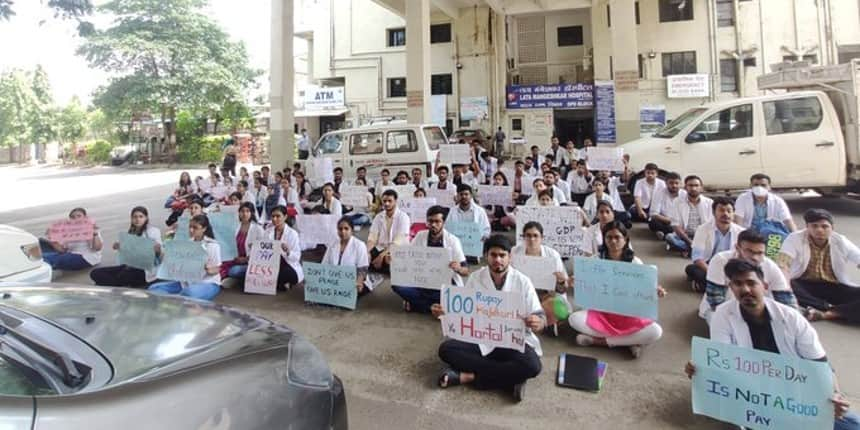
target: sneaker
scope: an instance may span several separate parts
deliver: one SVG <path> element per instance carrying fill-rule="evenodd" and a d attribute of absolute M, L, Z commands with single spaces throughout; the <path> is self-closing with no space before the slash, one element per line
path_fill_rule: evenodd
<path fill-rule="evenodd" d="M 515 401 L 515 402 L 519 403 L 520 402 L 524 399 L 526 383 L 525 381 L 521 383 L 514 385 L 513 390 L 513 397 Z"/>
<path fill-rule="evenodd" d="M 578 334 L 575 339 L 577 345 L 582 346 L 589 346 L 593 345 L 594 341 L 593 337 L 583 334 Z"/>
<path fill-rule="evenodd" d="M 372 273 L 368 274 L 368 279 L 370 283 L 370 289 L 374 289 L 380 285 L 381 285 L 384 280 L 384 276 L 380 274 L 376 273 Z"/>
<path fill-rule="evenodd" d="M 663 241 L 665 238 L 665 233 L 661 231 L 657 231 L 656 234 L 658 240 Z"/>
<path fill-rule="evenodd" d="M 642 353 L 642 346 L 640 345 L 634 345 L 629 347 L 630 352 L 633 358 L 636 359 L 640 358 L 640 357 Z"/>

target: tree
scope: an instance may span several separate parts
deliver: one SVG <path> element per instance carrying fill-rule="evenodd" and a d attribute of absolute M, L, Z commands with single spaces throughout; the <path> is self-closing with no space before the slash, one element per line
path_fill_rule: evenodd
<path fill-rule="evenodd" d="M 99 68 L 116 75 L 107 86 L 99 90 L 96 96 L 96 105 L 108 112 L 107 106 L 114 106 L 127 113 L 156 112 L 160 114 L 170 154 L 176 155 L 176 115 L 179 110 L 206 113 L 217 112 L 227 103 L 243 100 L 243 96 L 260 72 L 250 69 L 247 54 L 242 44 L 232 42 L 224 31 L 210 18 L 201 13 L 201 9 L 207 4 L 207 0 L 111 0 L 97 9 L 115 17 L 109 28 L 96 30 L 84 36 L 86 40 L 77 52 L 86 58 L 91 67 Z"/>
<path fill-rule="evenodd" d="M 35 104 L 29 113 L 28 119 L 29 123 L 29 143 L 33 143 L 38 145 L 40 155 L 43 155 L 44 145 L 55 139 L 58 135 L 58 129 L 57 124 L 58 112 L 54 105 L 52 91 L 47 74 L 40 64 L 38 65 L 31 76 L 31 90 L 35 100 Z"/>
<path fill-rule="evenodd" d="M 78 31 L 81 36 L 92 31 L 93 27 L 91 23 L 83 19 L 91 14 L 93 10 L 92 0 L 48 0 L 47 5 L 54 10 L 55 17 L 59 17 L 65 19 L 73 19 L 78 21 Z M 0 21 L 4 20 L 8 20 L 15 15 L 13 8 L 15 0 L 0 0 Z"/>
<path fill-rule="evenodd" d="M 79 99 L 75 96 L 59 113 L 58 118 L 59 137 L 63 143 L 77 143 L 86 136 L 88 123 L 88 115 L 86 110 L 81 104 Z"/>
<path fill-rule="evenodd" d="M 37 104 L 36 98 L 32 91 L 29 74 L 20 70 L 11 70 L 0 75 L 0 146 L 6 146 L 10 147 L 18 145 L 20 154 L 24 145 L 28 140 L 30 133 L 30 118 Z"/>

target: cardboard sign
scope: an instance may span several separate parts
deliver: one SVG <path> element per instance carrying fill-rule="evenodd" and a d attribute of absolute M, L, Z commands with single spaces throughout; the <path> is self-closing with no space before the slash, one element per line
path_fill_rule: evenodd
<path fill-rule="evenodd" d="M 623 161 L 624 149 L 620 147 L 607 147 L 588 147 L 586 151 L 587 163 L 588 170 L 609 171 L 624 171 L 624 166 Z"/>
<path fill-rule="evenodd" d="M 356 308 L 358 294 L 356 285 L 357 273 L 357 268 L 353 266 L 340 266 L 303 262 L 303 267 L 305 278 L 304 292 L 305 296 L 305 301 L 341 307 L 353 310 Z"/>
<path fill-rule="evenodd" d="M 446 286 L 441 291 L 440 300 L 445 313 L 441 320 L 443 336 L 475 344 L 498 348 L 509 348 L 521 352 L 525 350 L 526 329 L 524 320 L 528 316 L 525 310 L 525 304 L 520 293 Z"/>
<path fill-rule="evenodd" d="M 190 217 L 187 213 L 180 216 L 177 221 L 177 227 L 174 234 L 174 240 L 190 240 L 190 233 L 189 229 L 190 221 Z"/>
<path fill-rule="evenodd" d="M 464 254 L 473 257 L 481 257 L 483 254 L 483 244 L 482 239 L 483 233 L 483 229 L 478 223 L 461 221 L 447 221 L 445 224 L 445 230 L 452 234 L 460 239 Z"/>
<path fill-rule="evenodd" d="M 236 236 L 237 231 L 239 227 L 238 215 L 227 212 L 215 212 L 207 215 L 209 221 L 214 233 L 215 239 L 219 244 L 221 252 L 221 257 L 222 261 L 229 261 L 235 259 L 238 255 Z"/>
<path fill-rule="evenodd" d="M 428 209 L 436 204 L 436 199 L 431 197 L 421 198 L 409 197 L 398 199 L 397 204 L 400 209 L 407 213 L 412 223 L 426 223 L 426 213 Z"/>
<path fill-rule="evenodd" d="M 252 243 L 249 261 L 244 283 L 244 292 L 253 294 L 276 295 L 277 285 L 281 258 L 280 254 L 281 242 L 273 240 L 261 240 Z"/>
<path fill-rule="evenodd" d="M 554 258 L 548 256 L 544 257 L 523 255 L 524 254 L 513 254 L 510 265 L 530 278 L 535 288 L 541 290 L 549 290 L 554 291 L 557 281 L 555 274 L 556 268 L 556 262 Z"/>
<path fill-rule="evenodd" d="M 515 206 L 513 199 L 513 186 L 506 186 L 484 185 L 479 184 L 477 196 L 481 206 L 494 206 L 511 207 Z"/>
<path fill-rule="evenodd" d="M 657 268 L 653 266 L 583 257 L 576 257 L 574 261 L 574 286 L 576 303 L 584 308 L 603 311 L 623 315 L 658 320 Z"/>
<path fill-rule="evenodd" d="M 145 236 L 140 236 L 123 232 L 119 234 L 119 240 L 120 248 L 117 256 L 119 264 L 123 264 L 127 266 L 144 270 L 148 270 L 154 268 L 156 262 L 155 245 L 155 241 Z"/>
<path fill-rule="evenodd" d="M 221 200 L 228 196 L 231 190 L 226 186 L 222 185 L 218 185 L 210 188 L 209 190 L 209 194 L 216 199 Z"/>
<path fill-rule="evenodd" d="M 311 166 L 312 168 L 309 172 L 309 179 L 312 179 L 312 182 L 320 186 L 326 183 L 334 183 L 333 162 L 333 158 L 323 157 L 321 158 L 313 158 L 311 161 Z"/>
<path fill-rule="evenodd" d="M 381 197 L 383 192 L 390 189 L 394 190 L 397 194 L 398 199 L 409 197 L 413 197 L 416 190 L 415 184 L 407 184 L 405 185 L 389 185 L 381 186 L 378 192 L 381 199 Z"/>
<path fill-rule="evenodd" d="M 692 383 L 693 413 L 704 415 L 752 429 L 771 430 L 832 429 L 834 425 L 834 407 L 830 400 L 834 390 L 832 371 L 828 363 L 808 360 L 716 342 L 694 336 L 692 340 L 692 361 L 696 368 Z"/>
<path fill-rule="evenodd" d="M 426 190 L 428 198 L 433 198 L 436 200 L 436 204 L 448 208 L 452 208 L 456 203 L 456 188 L 453 183 L 449 183 L 447 189 L 437 189 L 435 186 L 431 186 Z"/>
<path fill-rule="evenodd" d="M 86 217 L 73 220 L 69 219 L 58 220 L 51 224 L 48 231 L 48 239 L 54 242 L 58 242 L 62 244 L 67 244 L 71 242 L 88 241 L 92 240 L 94 235 L 94 221 L 89 218 Z"/>
<path fill-rule="evenodd" d="M 337 226 L 338 216 L 331 214 L 315 214 L 313 215 L 299 214 L 296 217 L 296 229 L 299 233 L 302 244 L 308 245 L 312 247 L 319 244 L 328 245 L 337 240 Z"/>
<path fill-rule="evenodd" d="M 436 289 L 440 289 L 444 286 L 450 285 L 453 273 L 449 266 L 451 262 L 450 251 L 445 248 L 418 246 L 392 246 L 391 279 L 391 285 Z"/>
<path fill-rule="evenodd" d="M 340 200 L 343 205 L 358 208 L 368 208 L 368 201 L 367 196 L 368 190 L 368 186 L 361 186 L 349 185 L 342 183 L 339 189 L 340 193 Z"/>
<path fill-rule="evenodd" d="M 175 239 L 166 242 L 164 246 L 164 256 L 163 261 L 159 268 L 157 275 L 158 279 L 186 282 L 196 282 L 202 280 L 206 275 L 205 268 L 208 258 L 207 253 L 203 246 L 202 242 L 197 242 L 189 240 L 179 240 Z"/>
<path fill-rule="evenodd" d="M 523 244 L 522 232 L 523 226 L 527 223 L 533 221 L 540 223 L 544 231 L 543 244 L 557 250 L 563 258 L 583 255 L 583 246 L 585 242 L 585 231 L 582 227 L 582 216 L 578 207 L 568 206 L 561 206 L 557 207 L 545 206 L 534 207 L 530 206 L 517 206 L 517 224 L 516 235 L 518 244 Z"/>
<path fill-rule="evenodd" d="M 444 144 L 439 145 L 440 151 L 440 163 L 449 165 L 458 164 L 469 164 L 471 161 L 472 154 L 470 145 L 466 144 Z"/>

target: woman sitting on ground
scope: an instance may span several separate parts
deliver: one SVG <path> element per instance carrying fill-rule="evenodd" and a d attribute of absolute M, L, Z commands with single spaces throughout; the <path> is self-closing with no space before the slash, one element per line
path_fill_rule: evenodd
<path fill-rule="evenodd" d="M 96 285 L 118 287 L 142 287 L 156 280 L 157 266 L 145 270 L 121 264 L 119 265 L 96 268 L 90 272 L 90 277 Z M 130 216 L 130 223 L 128 234 L 150 239 L 153 243 L 155 261 L 159 261 L 162 256 L 162 240 L 160 230 L 149 223 L 148 211 L 145 207 L 139 206 L 132 209 Z M 119 242 L 114 242 L 113 249 L 117 251 L 121 251 Z"/>
<path fill-rule="evenodd" d="M 235 237 L 237 248 L 237 257 L 230 261 L 222 262 L 220 274 L 226 285 L 226 281 L 230 279 L 239 281 L 241 284 L 244 280 L 249 260 L 249 253 L 251 244 L 263 238 L 265 233 L 263 229 L 257 222 L 254 205 L 248 202 L 240 204 L 238 212 L 239 226 L 236 232 Z"/>
<path fill-rule="evenodd" d="M 49 264 L 54 270 L 75 271 L 91 268 L 101 262 L 103 242 L 97 225 L 94 225 L 92 238 L 88 240 L 69 242 L 65 244 L 43 238 L 39 239 L 43 260 Z M 70 220 L 79 220 L 87 217 L 86 209 L 81 208 L 73 208 L 68 215 Z"/>

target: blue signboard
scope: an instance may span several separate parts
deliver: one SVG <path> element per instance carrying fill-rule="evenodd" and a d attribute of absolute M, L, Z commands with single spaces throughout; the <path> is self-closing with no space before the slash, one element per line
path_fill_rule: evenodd
<path fill-rule="evenodd" d="M 615 102 L 614 98 L 615 92 L 614 81 L 595 81 L 594 88 L 594 97 L 595 109 L 594 118 L 597 143 L 610 144 L 616 143 L 616 133 Z"/>
<path fill-rule="evenodd" d="M 580 108 L 589 109 L 593 107 L 593 85 L 586 83 L 578 83 L 574 84 L 534 85 L 513 85 L 507 86 L 507 109 L 538 108 Z"/>

